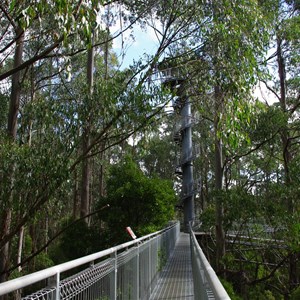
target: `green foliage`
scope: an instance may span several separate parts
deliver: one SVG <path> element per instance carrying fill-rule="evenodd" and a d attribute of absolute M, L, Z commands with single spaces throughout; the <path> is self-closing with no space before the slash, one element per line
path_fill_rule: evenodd
<path fill-rule="evenodd" d="M 260 210 L 260 206 L 256 198 L 252 195 L 248 193 L 242 188 L 237 187 L 226 191 L 222 191 L 218 192 L 222 200 L 223 205 L 224 209 L 224 218 L 223 223 L 225 231 L 232 230 L 237 226 L 241 228 L 246 224 L 261 217 Z M 214 228 L 215 220 L 215 207 L 212 203 L 201 213 L 200 219 L 203 224 L 204 230 L 210 230 Z"/>
<path fill-rule="evenodd" d="M 286 127 L 287 120 L 287 116 L 276 104 L 272 106 L 266 107 L 260 111 L 256 117 L 256 121 L 251 127 L 251 131 L 249 132 L 251 140 L 255 143 L 258 143 L 276 136 L 278 133 Z"/>
<path fill-rule="evenodd" d="M 19 146 L 9 141 L 2 140 L 0 144 L 0 175 L 2 179 L 0 183 L 0 188 L 1 192 L 0 197 L 0 207 L 5 208 L 9 197 L 12 184 L 14 189 L 13 208 L 21 209 L 24 214 L 34 205 L 39 202 L 37 200 L 42 195 L 53 194 L 55 191 L 58 185 L 65 181 L 68 175 L 64 159 L 60 159 L 60 152 L 53 144 L 53 148 L 51 148 L 46 144 L 29 147 L 28 145 L 21 145 Z M 13 173 L 13 182 L 10 182 L 10 177 Z"/>
<path fill-rule="evenodd" d="M 1 109 L 0 114 L 0 133 L 4 135 L 5 129 L 6 131 L 7 123 L 8 105 L 9 101 L 8 97 L 0 92 L 0 105 Z"/>
<path fill-rule="evenodd" d="M 16 278 L 23 276 L 34 271 L 37 271 L 45 269 L 50 267 L 54 265 L 55 264 L 50 254 L 46 252 L 41 252 L 33 258 L 33 260 L 27 265 L 23 266 L 22 270 L 20 272 L 17 268 L 10 274 L 9 278 L 10 280 Z M 24 246 L 22 254 L 22 257 L 26 257 L 32 254 L 32 241 L 31 237 L 27 234 L 25 234 L 24 241 Z M 17 250 L 17 245 L 12 245 L 11 250 L 11 254 L 13 254 L 14 255 Z"/>
<path fill-rule="evenodd" d="M 292 292 L 291 297 L 290 299 L 293 300 L 299 300 L 300 298 L 300 286 L 298 287 Z"/>
<path fill-rule="evenodd" d="M 259 206 L 257 202 L 257 199 L 243 189 L 239 188 L 233 188 L 223 193 L 224 215 L 225 215 L 224 220 L 224 226 L 225 230 L 232 229 L 235 223 L 241 225 L 250 222 L 255 219 L 259 218 Z"/>
<path fill-rule="evenodd" d="M 210 205 L 206 207 L 204 211 L 201 213 L 200 218 L 200 219 L 202 223 L 203 230 L 208 231 L 212 230 L 214 229 L 215 221 L 215 206 L 212 204 L 210 204 Z"/>
<path fill-rule="evenodd" d="M 255 299 L 260 300 L 260 299 L 273 300 L 283 300 L 284 298 L 278 294 L 275 294 L 275 295 L 269 290 L 259 286 L 256 287 L 251 289 L 250 287 L 248 296 L 250 300 L 251 299 Z"/>
<path fill-rule="evenodd" d="M 153 231 L 160 229 L 170 220 L 174 217 L 174 209 L 176 198 L 170 182 L 156 178 L 150 178 L 146 177 L 136 163 L 134 163 L 130 158 L 126 158 L 116 165 L 112 166 L 107 183 L 107 196 L 99 201 L 98 207 L 109 204 L 109 208 L 99 214 L 99 218 L 106 223 L 108 238 L 111 243 L 115 243 L 124 242 L 128 237 L 124 229 L 129 225 L 138 237 Z"/>
<path fill-rule="evenodd" d="M 291 248 L 295 253 L 299 253 L 300 249 L 300 232 L 299 213 L 292 217 L 292 219 L 293 220 L 290 224 L 289 228 L 290 236 L 288 240 L 289 240 L 289 245 Z"/>
<path fill-rule="evenodd" d="M 261 9 L 257 4 L 257 1 L 233 1 L 223 0 L 216 5 L 212 2 L 207 3 L 207 13 L 209 13 L 212 21 L 207 26 L 207 38 L 212 46 L 207 47 L 212 59 L 214 75 L 213 82 L 218 84 L 227 93 L 236 94 L 245 91 L 255 83 L 259 71 L 258 58 L 265 51 L 268 40 L 267 31 L 261 31 L 262 27 L 267 28 L 269 25 L 267 21 L 263 16 Z"/>
<path fill-rule="evenodd" d="M 163 179 L 169 179 L 173 177 L 174 169 L 174 165 L 175 155 L 174 146 L 171 139 L 171 135 L 167 136 L 161 136 L 157 135 L 155 136 L 151 136 L 148 141 L 144 134 L 144 136 L 138 143 L 137 155 L 136 153 L 137 158 L 141 163 L 145 169 L 145 171 L 149 176 L 156 175 Z M 165 130 L 167 131 L 167 127 Z"/>
<path fill-rule="evenodd" d="M 228 294 L 230 298 L 230 299 L 235 300 L 242 300 L 242 298 L 235 293 L 233 287 L 231 283 L 222 278 L 220 278 L 220 280 L 224 288 Z"/>
<path fill-rule="evenodd" d="M 237 152 L 242 148 L 250 145 L 251 141 L 247 130 L 253 121 L 252 121 L 255 114 L 255 107 L 252 102 L 246 97 L 242 95 L 236 98 L 232 98 L 226 105 L 226 114 L 224 114 L 221 127 L 221 131 L 218 135 L 221 137 L 224 144 L 230 153 Z"/>
<path fill-rule="evenodd" d="M 282 7 L 280 1 L 267 0 L 175 1 L 127 1 L 125 5 L 130 11 L 123 10 L 118 16 L 102 1 L 71 1 L 59 0 L 21 1 L 11 0 L 3 4 L 1 19 L 2 53 L 1 74 L 14 68 L 12 55 L 15 45 L 15 25 L 26 31 L 23 58 L 27 72 L 21 72 L 21 104 L 18 114 L 18 130 L 16 144 L 6 139 L 9 92 L 0 96 L 0 211 L 10 208 L 12 212 L 11 232 L 15 229 L 23 216 L 31 215 L 26 224 L 37 230 L 36 235 L 25 234 L 23 257 L 27 256 L 43 241 L 44 227 L 39 228 L 46 219 L 48 211 L 52 212 L 48 235 L 65 226 L 72 220 L 61 222 L 61 216 L 72 207 L 78 206 L 80 174 L 78 168 L 82 159 L 81 143 L 83 129 L 88 122 L 91 128 L 91 193 L 91 203 L 97 201 L 98 208 L 108 203 L 110 207 L 99 213 L 99 220 L 93 218 L 91 227 L 87 227 L 83 221 L 61 235 L 58 243 L 50 247 L 51 258 L 41 253 L 34 261 L 37 268 L 51 266 L 53 260 L 59 262 L 75 258 L 129 239 L 124 228 L 130 225 L 138 236 L 160 229 L 174 216 L 175 195 L 170 182 L 156 178 L 170 178 L 173 170 L 169 166 L 176 154 L 170 138 L 162 139 L 161 128 L 167 131 L 165 119 L 150 117 L 162 103 L 170 100 L 156 82 L 147 85 L 137 82 L 137 73 L 159 60 L 164 50 L 180 56 L 173 60 L 182 67 L 181 73 L 188 78 L 189 85 L 185 87 L 193 104 L 198 106 L 201 122 L 193 127 L 201 148 L 201 157 L 194 163 L 196 174 L 201 174 L 203 185 L 200 197 L 205 209 L 201 216 L 204 230 L 215 230 L 215 205 L 208 202 L 214 195 L 213 121 L 218 121 L 216 128 L 218 138 L 222 138 L 223 146 L 226 191 L 219 194 L 224 208 L 223 226 L 226 231 L 234 230 L 263 237 L 265 224 L 275 229 L 274 237 L 284 240 L 289 251 L 299 252 L 300 229 L 299 220 L 299 174 L 300 170 L 299 139 L 299 1 L 285 1 Z M 140 20 L 145 28 L 148 11 L 164 23 L 165 34 L 156 57 L 146 56 L 130 70 L 117 71 L 118 62 L 111 48 L 113 43 L 109 31 L 101 27 L 114 25 L 118 18 L 123 25 Z M 286 70 L 286 110 L 276 105 L 268 107 L 260 102 L 252 103 L 249 95 L 258 78 L 265 78 L 266 61 L 264 53 L 270 40 L 270 24 L 274 25 L 272 32 L 280 41 Z M 266 259 L 275 259 L 269 249 L 260 252 L 246 251 L 235 245 L 239 251 L 243 251 L 243 258 L 231 251 L 222 259 L 232 270 L 245 272 L 250 280 L 262 279 L 270 273 L 271 269 L 262 264 Z M 288 286 L 288 272 L 281 267 L 268 282 L 250 288 L 251 299 L 280 299 L 280 293 L 267 290 L 274 286 L 279 290 Z M 107 183 L 107 197 L 98 199 L 99 166 L 114 164 L 127 151 L 134 152 L 138 165 L 128 158 L 111 167 Z M 86 81 L 86 50 L 91 47 L 93 34 L 96 47 L 94 74 L 96 78 L 92 96 Z M 282 149 L 286 146 L 290 152 L 289 170 L 292 181 L 288 186 L 284 184 Z M 268 83 L 280 97 L 278 80 L 269 76 Z M 126 146 L 128 136 L 133 133 L 139 142 L 135 147 Z M 17 233 L 11 242 L 11 257 L 15 262 Z M 222 96 L 218 103 L 212 96 L 216 86 L 220 88 Z M 280 137 L 285 132 L 289 133 L 289 145 L 283 145 Z M 140 128 L 151 127 L 149 136 Z M 256 259 L 259 265 L 244 263 Z M 109 150 L 98 156 L 104 148 Z M 50 52 L 44 53 L 53 44 Z M 287 207 L 293 208 L 288 214 Z"/>
<path fill-rule="evenodd" d="M 51 256 L 56 263 L 59 263 L 75 259 L 98 251 L 101 249 L 101 242 L 99 232 L 98 234 L 97 229 L 92 226 L 89 228 L 85 221 L 80 221 L 73 225 L 69 228 L 63 232 L 59 239 L 59 242 L 53 250 L 52 248 Z M 69 218 L 62 223 L 62 228 L 64 228 L 74 221 L 74 218 Z"/>
<path fill-rule="evenodd" d="M 49 35 L 58 38 L 58 32 L 53 29 L 60 28 L 60 34 L 67 40 L 70 34 L 78 33 L 87 45 L 91 45 L 91 36 L 93 31 L 96 27 L 96 21 L 97 13 L 100 8 L 99 2 L 91 1 L 88 5 L 84 4 L 78 5 L 77 3 L 70 1 L 53 0 L 49 1 L 42 0 L 37 3 L 25 2 L 15 5 L 16 1 L 12 1 L 9 7 L 10 14 L 16 18 L 21 28 L 25 30 L 29 28 L 34 28 L 37 21 L 41 29 L 46 28 L 50 22 L 53 27 Z M 51 11 L 51 17 L 49 14 Z"/>
<path fill-rule="evenodd" d="M 35 259 L 35 269 L 36 271 L 48 268 L 54 265 L 54 263 L 50 257 L 49 257 L 47 253 L 43 252 L 42 252 L 36 256 Z"/>
<path fill-rule="evenodd" d="M 162 249 L 158 251 L 158 270 L 159 272 L 162 271 L 166 264 L 167 260 L 166 255 L 166 251 L 163 249 Z"/>

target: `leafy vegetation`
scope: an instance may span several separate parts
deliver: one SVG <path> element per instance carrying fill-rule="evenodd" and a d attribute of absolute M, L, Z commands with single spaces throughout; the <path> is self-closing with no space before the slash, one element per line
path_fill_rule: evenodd
<path fill-rule="evenodd" d="M 173 67 L 192 106 L 194 177 L 200 187 L 195 195 L 196 215 L 211 238 L 202 240 L 203 246 L 233 299 L 298 299 L 300 277 L 300 215 L 299 190 L 300 154 L 299 91 L 300 76 L 299 13 L 299 0 L 197 1 L 63 1 L 59 0 L 23 1 L 3 1 L 0 7 L 0 282 L 128 240 L 124 227 L 131 226 L 138 236 L 160 229 L 175 216 L 181 218 L 181 210 L 175 210 L 182 191 L 180 177 L 180 147 L 173 142 L 175 129 L 181 128 L 184 120 L 169 105 L 178 100 L 161 78 Z M 147 53 L 125 69 L 120 66 L 131 41 L 139 38 L 134 31 L 136 27 L 153 31 L 157 38 L 157 46 L 153 54 Z M 117 41 L 122 46 L 118 53 L 113 51 Z M 259 88 L 264 94 L 256 97 Z"/>
<path fill-rule="evenodd" d="M 144 175 L 141 169 L 129 158 L 125 158 L 125 160 L 114 166 L 112 166 L 109 177 L 107 181 L 107 196 L 100 199 L 97 205 L 100 207 L 109 204 L 109 208 L 99 213 L 99 219 L 105 222 L 108 237 L 108 241 L 117 244 L 128 239 L 127 234 L 124 229 L 128 226 L 132 228 L 137 236 L 141 236 L 159 230 L 174 218 L 174 210 L 177 198 L 173 189 L 170 181 L 154 177 L 150 178 Z"/>

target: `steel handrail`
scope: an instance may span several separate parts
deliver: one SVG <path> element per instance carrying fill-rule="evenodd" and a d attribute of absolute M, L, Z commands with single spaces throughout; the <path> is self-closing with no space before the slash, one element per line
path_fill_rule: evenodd
<path fill-rule="evenodd" d="M 177 226 L 177 223 L 174 223 L 166 228 L 161 230 L 136 239 L 102 251 L 92 254 L 70 261 L 39 271 L 17 278 L 10 280 L 6 282 L 0 283 L 0 296 L 4 295 L 22 288 L 35 283 L 54 276 L 85 264 L 93 262 L 98 259 L 102 258 L 117 252 L 124 249 L 137 245 L 142 242 L 150 239 Z"/>
<path fill-rule="evenodd" d="M 201 266 L 196 266 L 199 272 L 200 268 L 204 273 L 205 280 L 203 277 L 202 279 L 207 281 L 210 289 L 213 292 L 215 299 L 220 300 L 229 300 L 231 299 L 224 288 L 215 272 L 208 261 L 201 248 L 199 244 L 191 227 L 190 228 L 190 232 L 192 245 L 190 246 L 196 248 L 196 253 L 199 257 L 201 264 Z M 195 281 L 194 284 L 195 286 Z"/>

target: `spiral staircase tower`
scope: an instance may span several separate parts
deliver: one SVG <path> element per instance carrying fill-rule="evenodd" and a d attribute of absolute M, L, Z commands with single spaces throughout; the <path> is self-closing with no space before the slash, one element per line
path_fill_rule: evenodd
<path fill-rule="evenodd" d="M 182 169 L 182 186 L 181 197 L 180 201 L 183 206 L 184 216 L 184 227 L 185 231 L 188 231 L 189 223 L 194 221 L 195 217 L 194 206 L 194 190 L 193 167 L 193 156 L 192 133 L 192 123 L 191 104 L 188 97 L 181 91 L 184 89 L 180 88 L 183 83 L 179 87 L 178 92 L 176 96 L 178 98 L 173 104 L 175 112 L 180 115 L 179 122 L 180 126 L 175 126 L 174 141 L 178 144 L 181 149 L 181 154 L 178 167 Z"/>
<path fill-rule="evenodd" d="M 186 80 L 180 76 L 180 68 L 176 67 L 166 68 L 165 67 L 160 69 L 164 78 L 162 81 L 164 85 L 169 87 L 174 96 L 173 105 L 174 112 L 178 117 L 178 121 L 175 125 L 174 135 L 173 137 L 174 141 L 180 149 L 180 156 L 176 167 L 175 172 L 182 179 L 182 183 L 180 199 L 180 206 L 183 207 L 184 217 L 184 231 L 189 231 L 189 222 L 193 223 L 195 218 L 194 195 L 199 189 L 198 180 L 194 181 L 193 170 L 193 161 L 196 155 L 195 148 L 193 147 L 192 136 L 192 129 L 193 121 L 191 103 L 186 92 Z"/>

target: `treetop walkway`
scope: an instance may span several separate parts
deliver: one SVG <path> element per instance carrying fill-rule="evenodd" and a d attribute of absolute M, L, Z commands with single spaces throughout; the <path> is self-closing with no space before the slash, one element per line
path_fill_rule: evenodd
<path fill-rule="evenodd" d="M 165 299 L 183 299 L 194 300 L 194 293 L 191 261 L 190 244 L 189 235 L 185 233 L 181 233 L 175 246 L 174 250 L 161 274 L 160 278 L 154 290 L 151 295 L 150 300 Z"/>
<path fill-rule="evenodd" d="M 159 299 L 191 299 L 230 299 L 213 270 L 204 256 L 192 230 L 189 234 L 180 232 L 180 226 L 178 222 L 162 230 L 109 249 L 68 262 L 18 278 L 0 284 L 0 299 L 22 299 L 26 300 L 41 299 L 54 300 L 65 299 L 110 300 L 148 299 L 152 300 Z M 73 274 L 69 273 L 73 270 Z"/>

